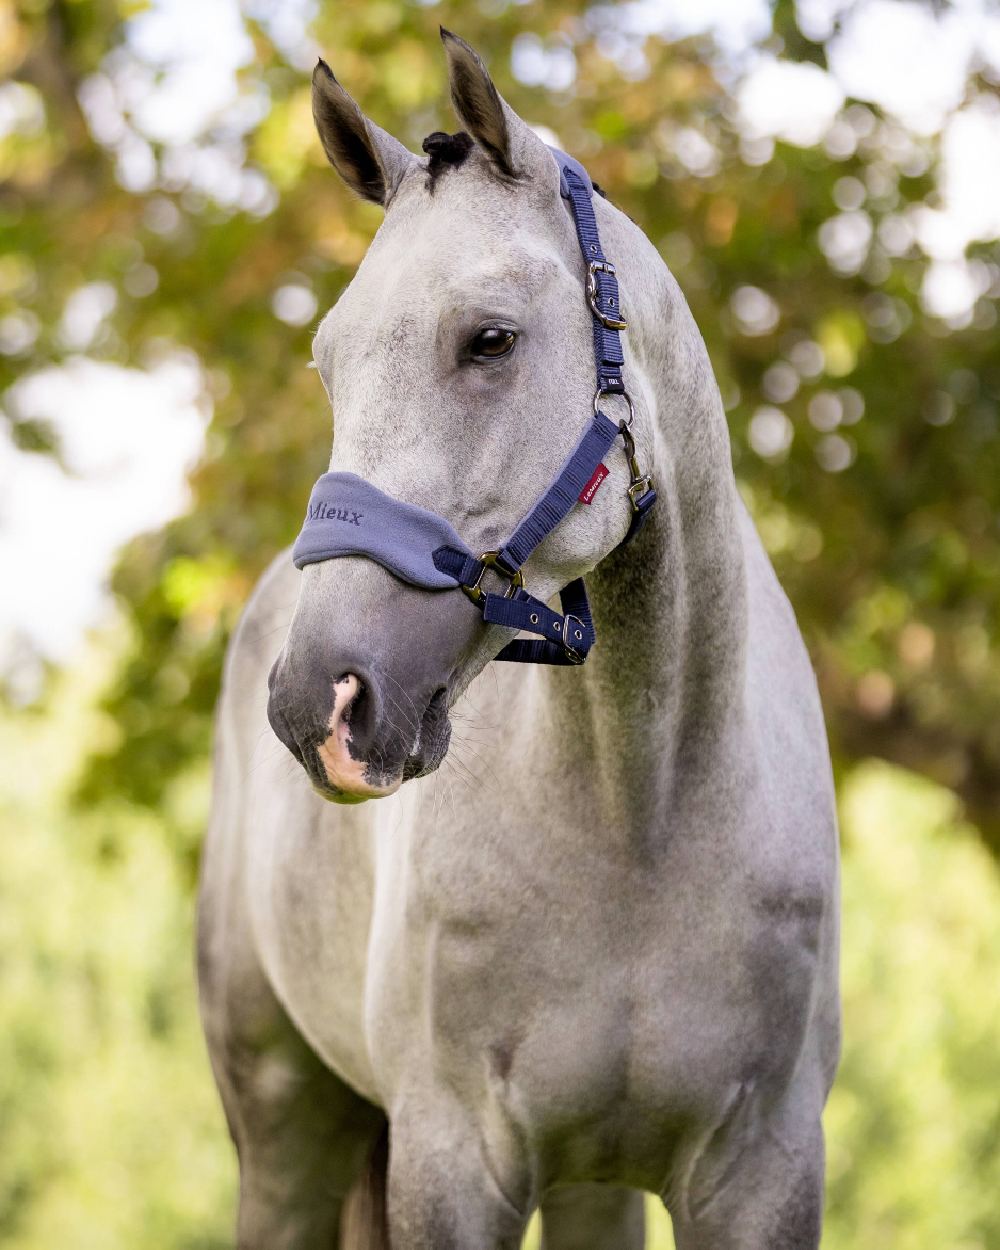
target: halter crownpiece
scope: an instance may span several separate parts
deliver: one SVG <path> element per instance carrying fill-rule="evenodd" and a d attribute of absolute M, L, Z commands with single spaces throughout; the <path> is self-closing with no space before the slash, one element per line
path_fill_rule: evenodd
<path fill-rule="evenodd" d="M 523 588 L 522 566 L 541 541 L 559 525 L 577 503 L 587 501 L 605 473 L 603 458 L 621 436 L 631 472 L 628 493 L 632 514 L 625 544 L 640 530 L 657 498 L 651 478 L 641 472 L 631 431 L 634 411 L 622 377 L 624 358 L 620 332 L 628 327 L 621 311 L 615 267 L 603 255 L 592 199 L 593 183 L 577 160 L 556 149 L 550 149 L 560 169 L 561 194 L 568 201 L 586 268 L 586 299 L 592 315 L 596 379 L 593 419 L 554 480 L 501 548 L 474 556 L 445 517 L 390 496 L 355 474 L 343 472 L 324 473 L 313 488 L 305 521 L 292 552 L 296 567 L 352 555 L 370 558 L 407 583 L 429 590 L 460 589 L 482 613 L 485 622 L 538 636 L 534 639 L 514 639 L 499 652 L 497 660 L 565 665 L 582 663 L 597 639 L 582 577 L 572 581 L 560 592 L 561 612 L 557 612 Z M 617 425 L 600 410 L 600 399 L 609 393 L 624 397 L 629 416 Z M 501 594 L 482 587 L 488 570 L 508 583 Z"/>

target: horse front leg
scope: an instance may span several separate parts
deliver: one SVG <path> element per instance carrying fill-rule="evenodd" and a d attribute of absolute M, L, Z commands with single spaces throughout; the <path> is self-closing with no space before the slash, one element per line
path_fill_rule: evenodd
<path fill-rule="evenodd" d="M 389 1240 L 393 1250 L 519 1250 L 530 1212 L 524 1185 L 489 1156 L 488 1148 L 476 1126 L 458 1114 L 409 1108 L 402 1113 L 394 1112 L 391 1119 L 388 1191 Z"/>
<path fill-rule="evenodd" d="M 824 1184 L 824 1142 L 818 1107 L 808 1110 L 800 1106 L 749 1124 L 749 1116 L 716 1132 L 698 1158 L 682 1194 L 664 1197 L 672 1217 L 677 1250 L 816 1250 L 820 1246 Z"/>
<path fill-rule="evenodd" d="M 645 1243 L 644 1194 L 615 1185 L 563 1185 L 548 1193 L 541 1203 L 542 1229 L 542 1250 L 643 1250 Z"/>
<path fill-rule="evenodd" d="M 239 916 L 231 919 L 227 944 L 212 942 L 213 916 L 203 916 L 200 928 L 199 974 L 202 1018 L 212 1066 L 238 1156 L 240 1174 L 236 1250 L 352 1250 L 384 1246 L 376 1232 L 341 1237 L 341 1223 L 346 1203 L 356 1227 L 365 1221 L 366 1168 L 386 1123 L 383 1112 L 357 1095 L 319 1060 L 284 1012 L 258 964 L 250 937 Z"/>

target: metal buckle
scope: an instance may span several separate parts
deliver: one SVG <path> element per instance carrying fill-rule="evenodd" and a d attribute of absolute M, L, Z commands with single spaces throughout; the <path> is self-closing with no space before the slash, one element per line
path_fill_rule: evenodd
<path fill-rule="evenodd" d="M 523 574 L 519 569 L 512 576 L 499 563 L 499 550 L 493 550 L 482 553 L 478 558 L 481 570 L 475 581 L 471 586 L 461 585 L 460 589 L 477 607 L 483 605 L 487 592 L 482 589 L 480 585 L 487 569 L 493 569 L 499 575 L 508 579 L 509 584 L 503 595 L 504 598 L 512 598 L 515 592 L 523 586 Z"/>
<path fill-rule="evenodd" d="M 599 293 L 597 281 L 597 273 L 602 272 L 616 277 L 615 265 L 607 261 L 590 261 L 586 282 L 586 293 L 589 306 L 593 314 L 605 328 L 619 331 L 628 329 L 628 322 L 620 317 L 615 317 L 605 313 L 599 306 L 597 301 Z"/>
<path fill-rule="evenodd" d="M 562 643 L 565 652 L 573 664 L 583 664 L 587 656 L 573 643 L 582 644 L 586 636 L 586 627 L 581 619 L 571 614 L 566 614 L 563 619 L 564 625 Z"/>

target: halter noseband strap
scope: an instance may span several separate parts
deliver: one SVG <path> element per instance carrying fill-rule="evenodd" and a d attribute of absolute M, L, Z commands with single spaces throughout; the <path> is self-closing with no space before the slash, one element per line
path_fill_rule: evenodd
<path fill-rule="evenodd" d="M 500 549 L 475 557 L 447 520 L 433 512 L 393 498 L 352 473 L 324 473 L 313 489 L 305 522 L 292 552 L 296 567 L 348 555 L 362 555 L 375 561 L 406 582 L 428 589 L 460 588 L 482 613 L 486 622 L 539 636 L 535 640 L 515 639 L 500 650 L 497 660 L 565 665 L 583 663 L 596 638 L 583 578 L 573 580 L 560 593 L 561 612 L 556 612 L 523 588 L 522 566 L 541 541 L 560 524 L 600 473 L 604 457 L 620 435 L 629 461 L 632 516 L 625 544 L 638 533 L 657 497 L 651 479 L 640 471 L 631 432 L 632 406 L 621 377 L 624 358 L 620 333 L 628 324 L 622 317 L 615 268 L 603 255 L 592 199 L 593 186 L 583 167 L 572 157 L 551 148 L 560 170 L 561 192 L 571 209 L 586 270 L 586 294 L 592 317 L 597 382 L 591 423 L 550 486 Z M 621 394 L 628 404 L 629 417 L 617 425 L 599 410 L 600 399 L 604 394 Z M 490 570 L 508 583 L 504 593 L 485 590 L 481 584 Z"/>

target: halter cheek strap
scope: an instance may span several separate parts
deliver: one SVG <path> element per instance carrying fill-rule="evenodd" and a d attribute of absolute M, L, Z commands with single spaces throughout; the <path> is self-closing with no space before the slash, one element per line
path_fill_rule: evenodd
<path fill-rule="evenodd" d="M 460 588 L 490 623 L 538 636 L 534 640 L 516 639 L 500 650 L 497 660 L 565 665 L 583 663 L 596 638 L 583 579 L 575 579 L 560 591 L 560 613 L 523 589 L 522 565 L 540 544 L 601 479 L 604 458 L 620 435 L 630 466 L 629 498 L 633 516 L 624 543 L 629 542 L 643 525 L 657 497 L 651 479 L 640 470 L 630 429 L 634 413 L 621 376 L 624 358 L 620 334 L 628 325 L 622 317 L 615 269 L 603 254 L 592 201 L 593 186 L 582 165 L 564 153 L 551 149 L 560 169 L 561 193 L 569 203 L 586 269 L 586 295 L 592 318 L 597 383 L 592 421 L 552 483 L 499 549 L 475 556 L 446 519 L 428 510 L 395 499 L 352 473 L 324 473 L 313 489 L 305 522 L 292 552 L 296 567 L 354 554 L 372 559 L 406 582 L 430 590 Z M 600 398 L 608 393 L 622 395 L 628 404 L 629 418 L 616 425 L 599 408 Z M 482 587 L 488 573 L 508 583 L 501 594 Z"/>

